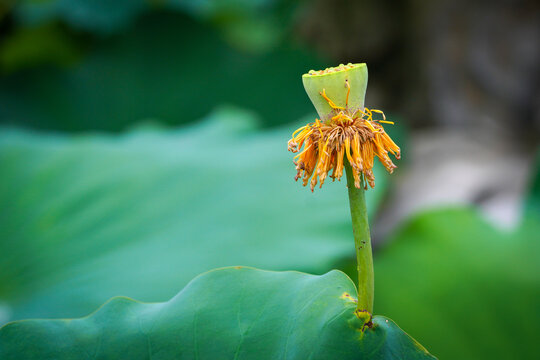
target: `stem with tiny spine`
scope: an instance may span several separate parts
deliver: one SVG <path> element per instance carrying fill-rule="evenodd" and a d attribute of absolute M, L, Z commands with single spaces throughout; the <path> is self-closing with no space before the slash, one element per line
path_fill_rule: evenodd
<path fill-rule="evenodd" d="M 350 164 L 346 161 L 345 167 L 347 178 L 347 183 L 353 231 L 357 260 L 358 282 L 358 294 L 357 311 L 368 311 L 371 315 L 373 312 L 374 290 L 374 277 L 372 251 L 370 233 L 365 198 L 365 191 L 362 187 L 359 189 L 355 187 L 354 182 L 353 172 Z"/>

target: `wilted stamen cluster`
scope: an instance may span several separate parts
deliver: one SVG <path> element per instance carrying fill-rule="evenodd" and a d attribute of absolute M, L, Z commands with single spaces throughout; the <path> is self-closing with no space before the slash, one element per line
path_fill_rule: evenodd
<path fill-rule="evenodd" d="M 392 173 L 395 166 L 389 157 L 389 153 L 393 154 L 396 158 L 400 159 L 400 149 L 386 133 L 380 123 L 393 123 L 386 120 L 383 113 L 378 110 L 352 110 L 336 106 L 331 100 L 327 98 L 323 90 L 321 94 L 328 102 L 333 109 L 333 115 L 329 120 L 322 122 L 318 119 L 314 122 L 300 128 L 294 132 L 288 143 L 288 150 L 296 153 L 304 146 L 303 150 L 295 157 L 296 172 L 295 181 L 302 177 L 304 187 L 310 182 L 312 192 L 319 181 L 321 188 L 329 173 L 331 178 L 340 180 L 343 174 L 345 155 L 351 166 L 356 188 L 363 186 L 367 190 L 367 184 L 373 188 L 375 184 L 373 171 L 374 157 L 378 157 L 388 171 Z M 383 120 L 373 120 L 373 113 L 382 114 Z"/>

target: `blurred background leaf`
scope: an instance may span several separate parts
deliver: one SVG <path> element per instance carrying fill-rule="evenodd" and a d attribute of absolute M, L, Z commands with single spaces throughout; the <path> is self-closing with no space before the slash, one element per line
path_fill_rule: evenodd
<path fill-rule="evenodd" d="M 536 168 L 531 184 L 522 221 L 515 229 L 504 231 L 495 228 L 486 222 L 478 212 L 471 209 L 459 208 L 426 212 L 413 218 L 388 240 L 390 244 L 376 255 L 376 311 L 388 315 L 430 347 L 432 351 L 442 358 L 478 359 L 483 358 L 540 358 L 536 334 L 540 333 L 540 309 L 538 302 L 540 298 L 540 216 L 538 210 L 538 185 L 540 178 L 540 158 L 537 158 Z"/>
<path fill-rule="evenodd" d="M 495 229 L 484 221 L 475 210 L 459 208 L 426 212 L 415 217 L 388 240 L 392 243 L 378 253 L 375 260 L 376 290 L 375 311 L 391 317 L 420 341 L 430 345 L 430 351 L 442 358 L 478 359 L 534 358 L 540 356 L 536 335 L 540 332 L 538 300 L 540 296 L 540 246 L 538 239 L 540 224 L 537 218 L 526 221 L 516 230 L 505 232 Z"/>
<path fill-rule="evenodd" d="M 286 152 L 286 142 L 291 131 L 290 127 L 255 133 L 256 121 L 252 114 L 228 108 L 217 112 L 198 124 L 182 129 L 152 130 L 150 125 L 119 136 L 97 135 L 71 136 L 4 130 L 0 136 L 0 187 L 0 200 L 5 210 L 0 218 L 3 240 L 0 244 L 0 252 L 8 255 L 0 260 L 0 297 L 5 304 L 6 320 L 34 317 L 73 317 L 85 315 L 112 296 L 124 295 L 143 301 L 163 301 L 169 299 L 197 274 L 220 266 L 245 265 L 274 270 L 297 270 L 320 274 L 329 270 L 352 252 L 350 216 L 348 212 L 345 182 L 327 183 L 322 192 L 318 189 L 313 193 L 293 180 L 295 173 L 290 154 Z M 387 176 L 377 168 L 377 188 L 368 192 L 369 210 L 372 218 L 387 186 Z"/>
<path fill-rule="evenodd" d="M 534 220 L 534 218 L 540 219 L 540 150 L 536 152 L 536 157 L 533 170 L 533 176 L 530 181 L 528 185 L 528 196 L 526 199 L 524 211 L 526 216 Z"/>

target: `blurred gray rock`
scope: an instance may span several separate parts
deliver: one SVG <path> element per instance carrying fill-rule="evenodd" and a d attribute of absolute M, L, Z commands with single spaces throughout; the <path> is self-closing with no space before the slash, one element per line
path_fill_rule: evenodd
<path fill-rule="evenodd" d="M 515 147 L 505 138 L 504 133 L 479 127 L 464 133 L 458 130 L 433 130 L 419 131 L 414 134 L 410 145 L 403 154 L 408 164 L 397 169 L 394 173 L 395 186 L 373 229 L 373 236 L 376 241 L 382 239 L 397 226 L 412 214 L 435 207 L 462 205 L 476 205 L 494 226 L 502 229 L 514 227 L 519 222 L 523 206 L 523 199 L 531 174 L 531 164 L 535 154 L 524 155 L 524 151 Z"/>

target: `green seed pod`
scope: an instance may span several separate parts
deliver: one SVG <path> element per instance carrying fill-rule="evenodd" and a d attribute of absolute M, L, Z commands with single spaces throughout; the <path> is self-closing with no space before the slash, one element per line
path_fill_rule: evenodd
<path fill-rule="evenodd" d="M 364 110 L 364 102 L 368 79 L 367 65 L 365 63 L 353 64 L 349 64 L 345 65 L 341 65 L 323 70 L 317 71 L 312 70 L 302 76 L 304 87 L 309 97 L 317 111 L 319 116 L 322 121 L 328 120 L 331 114 L 335 113 L 329 103 L 322 94 L 324 93 L 328 98 L 332 99 L 336 106 L 349 109 L 353 112 L 358 109 Z M 350 88 L 350 93 L 347 92 Z"/>

